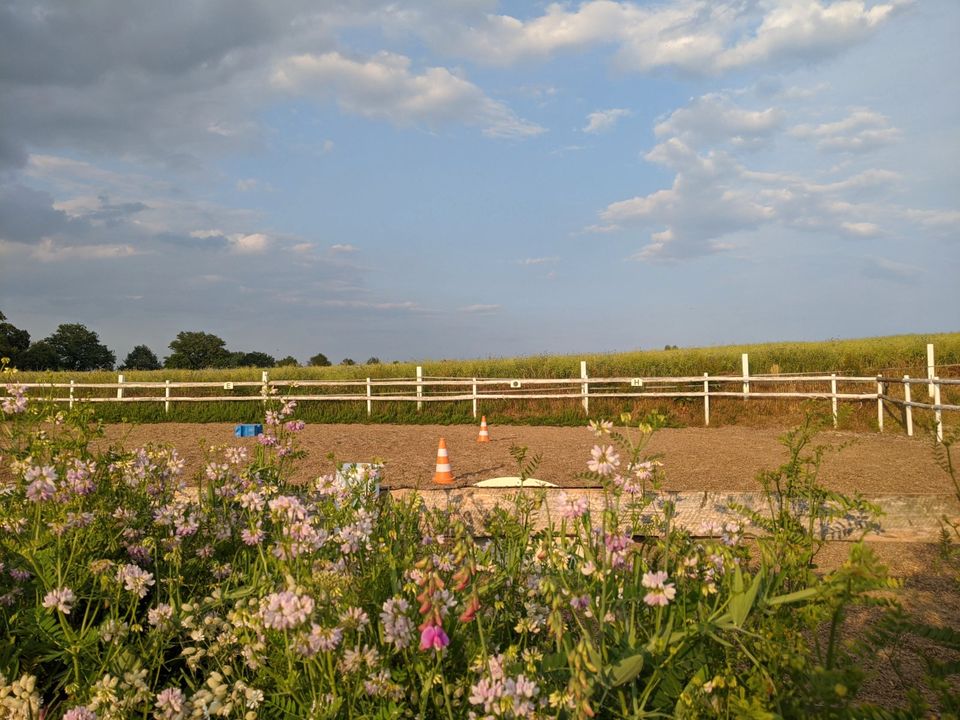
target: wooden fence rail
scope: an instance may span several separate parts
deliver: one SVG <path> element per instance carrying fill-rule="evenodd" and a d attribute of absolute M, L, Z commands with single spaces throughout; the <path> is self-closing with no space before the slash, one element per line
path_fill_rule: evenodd
<path fill-rule="evenodd" d="M 580 364 L 580 378 L 474 378 L 426 377 L 418 366 L 416 378 L 371 378 L 351 380 L 270 380 L 266 370 L 259 381 L 193 382 L 171 381 L 126 381 L 121 373 L 117 383 L 21 383 L 29 392 L 46 393 L 51 401 L 68 403 L 71 408 L 76 402 L 107 403 L 163 403 L 167 413 L 171 403 L 234 402 L 262 402 L 276 391 L 285 398 L 309 402 L 346 401 L 365 402 L 368 416 L 373 414 L 373 403 L 416 402 L 419 411 L 424 403 L 471 402 L 474 418 L 478 416 L 480 402 L 494 400 L 574 400 L 581 403 L 585 414 L 589 414 L 589 400 L 669 398 L 702 399 L 705 425 L 710 425 L 710 398 L 737 398 L 747 401 L 775 399 L 830 400 L 833 422 L 837 426 L 839 402 L 876 401 L 879 431 L 883 432 L 884 402 L 903 409 L 907 434 L 913 436 L 913 408 L 934 411 L 938 440 L 944 439 L 942 413 L 960 411 L 960 405 L 942 402 L 942 389 L 960 386 L 960 379 L 937 376 L 932 347 L 928 347 L 927 377 L 846 376 L 834 373 L 750 374 L 748 355 L 742 356 L 742 373 L 712 376 L 708 374 L 671 377 L 589 377 L 585 360 Z M 913 385 L 927 385 L 930 402 L 914 401 L 911 390 Z M 171 392 L 194 389 L 221 390 L 215 395 L 196 396 Z M 233 394 L 237 389 L 257 388 L 256 394 Z M 902 386 L 902 398 L 888 392 L 892 386 Z M 311 388 L 334 390 L 328 393 L 308 392 Z M 127 392 L 157 390 L 159 392 L 140 395 Z M 50 393 L 59 390 L 70 390 L 68 395 Z M 83 393 L 86 389 L 106 394 Z"/>

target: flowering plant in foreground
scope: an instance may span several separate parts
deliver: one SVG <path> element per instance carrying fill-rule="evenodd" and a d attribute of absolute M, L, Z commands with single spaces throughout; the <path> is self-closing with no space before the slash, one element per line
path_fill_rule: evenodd
<path fill-rule="evenodd" d="M 756 562 L 737 532 L 724 540 L 698 539 L 676 528 L 673 507 L 650 497 L 662 469 L 642 454 L 657 418 L 619 430 L 605 422 L 592 426 L 602 438 L 585 471 L 606 488 L 603 512 L 591 513 L 582 501 L 567 497 L 561 514 L 540 525 L 542 491 L 522 491 L 486 521 L 490 539 L 474 538 L 456 512 L 426 511 L 417 496 L 407 502 L 375 497 L 330 475 L 300 486 L 289 482 L 289 468 L 297 458 L 295 404 L 278 399 L 267 415 L 268 436 L 249 458 L 243 449 L 226 448 L 195 478 L 183 478 L 183 462 L 171 447 L 90 450 L 99 429 L 86 408 L 60 413 L 11 384 L 3 408 L 4 443 L 0 468 L 0 718 L 258 718 L 360 718 L 800 717 L 857 715 L 857 672 L 852 649 L 832 646 L 827 654 L 811 643 L 811 632 L 884 582 L 867 549 L 857 545 L 847 566 L 822 578 L 789 562 L 813 541 L 800 535 L 772 535 L 762 555 L 781 558 L 778 564 Z"/>

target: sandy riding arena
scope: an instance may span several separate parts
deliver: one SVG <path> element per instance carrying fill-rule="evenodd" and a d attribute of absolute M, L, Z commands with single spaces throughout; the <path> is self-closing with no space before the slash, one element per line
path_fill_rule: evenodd
<path fill-rule="evenodd" d="M 367 462 L 377 459 L 386 463 L 384 485 L 429 488 L 435 467 L 438 438 L 445 437 L 457 485 L 468 485 L 487 478 L 516 474 L 516 464 L 509 451 L 512 445 L 527 446 L 529 455 L 543 455 L 536 477 L 562 485 L 582 485 L 575 475 L 584 470 L 595 439 L 586 428 L 507 426 L 490 428 L 492 442 L 478 445 L 476 426 L 356 425 L 308 425 L 298 438 L 308 457 L 299 462 L 298 477 L 305 478 L 333 471 L 334 461 L 327 457 L 332 452 L 338 462 Z M 783 431 L 733 427 L 667 429 L 657 432 L 649 446 L 650 453 L 661 453 L 666 475 L 665 490 L 746 491 L 757 490 L 756 473 L 776 467 L 787 459 L 786 451 L 779 438 Z M 949 476 L 934 463 L 930 441 L 893 434 L 837 432 L 823 432 L 815 442 L 840 448 L 825 455 L 820 477 L 829 488 L 839 491 L 872 494 L 935 494 L 952 492 Z M 187 461 L 188 475 L 202 468 L 210 446 L 237 445 L 255 447 L 254 438 L 235 439 L 231 424 L 169 424 L 134 426 L 108 425 L 107 442 L 121 442 L 127 448 L 153 443 L 167 443 L 177 448 Z"/>

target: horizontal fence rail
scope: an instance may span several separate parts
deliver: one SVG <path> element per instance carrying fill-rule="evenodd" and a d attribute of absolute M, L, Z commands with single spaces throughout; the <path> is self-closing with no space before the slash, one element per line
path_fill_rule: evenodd
<path fill-rule="evenodd" d="M 933 410 L 938 441 L 943 439 L 943 412 L 960 412 L 960 405 L 942 402 L 942 392 L 960 386 L 959 378 L 942 378 L 937 375 L 932 347 L 928 347 L 927 377 L 849 376 L 831 373 L 750 374 L 748 355 L 743 354 L 741 374 L 664 377 L 589 377 L 585 360 L 580 363 L 580 377 L 560 378 L 501 378 L 427 377 L 419 366 L 415 378 L 374 378 L 343 380 L 271 380 L 265 370 L 260 381 L 141 381 L 127 382 L 121 373 L 116 383 L 22 383 L 29 393 L 73 406 L 77 403 L 163 403 L 168 414 L 172 403 L 237 402 L 265 402 L 271 396 L 279 394 L 286 399 L 309 402 L 365 402 L 367 415 L 372 415 L 374 403 L 416 403 L 418 411 L 426 403 L 472 402 L 473 416 L 477 418 L 481 402 L 499 400 L 576 400 L 588 415 L 590 400 L 663 398 L 702 400 L 705 426 L 710 424 L 710 399 L 737 398 L 747 401 L 770 399 L 830 400 L 834 426 L 838 424 L 838 403 L 876 401 L 878 431 L 884 430 L 884 403 L 902 408 L 907 434 L 913 436 L 913 409 Z M 219 392 L 198 396 L 186 392 L 194 389 Z M 901 397 L 890 393 L 891 387 L 902 387 Z M 927 402 L 919 400 L 926 385 Z"/>

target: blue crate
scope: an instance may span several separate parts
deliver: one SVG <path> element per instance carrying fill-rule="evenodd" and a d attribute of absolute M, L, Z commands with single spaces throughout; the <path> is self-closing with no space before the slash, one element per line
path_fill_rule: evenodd
<path fill-rule="evenodd" d="M 263 433 L 263 428 L 262 424 L 241 424 L 236 426 L 235 431 L 235 437 L 254 437 Z"/>

